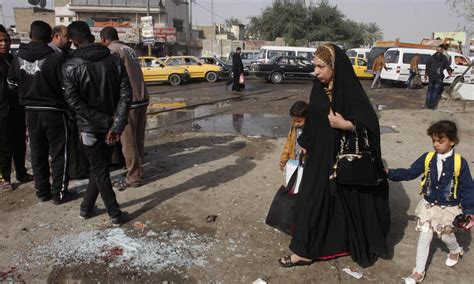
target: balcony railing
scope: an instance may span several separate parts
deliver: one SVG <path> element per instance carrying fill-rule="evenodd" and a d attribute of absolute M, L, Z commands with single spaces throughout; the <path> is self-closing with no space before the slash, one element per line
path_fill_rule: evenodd
<path fill-rule="evenodd" d="M 137 7 L 141 8 L 143 7 L 147 7 L 148 0 L 71 0 L 71 6 L 95 6 L 112 7 L 116 6 L 125 7 Z M 163 7 L 165 0 L 150 0 L 150 7 L 155 8 Z"/>

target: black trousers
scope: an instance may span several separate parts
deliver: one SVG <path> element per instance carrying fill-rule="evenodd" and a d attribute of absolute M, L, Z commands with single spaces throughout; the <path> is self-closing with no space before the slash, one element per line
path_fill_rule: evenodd
<path fill-rule="evenodd" d="M 86 212 L 90 212 L 93 208 L 100 192 L 101 197 L 110 217 L 117 217 L 122 214 L 117 201 L 116 196 L 113 190 L 110 177 L 109 170 L 110 159 L 113 151 L 113 146 L 110 146 L 105 143 L 105 134 L 94 134 L 96 141 L 91 145 L 85 145 L 87 144 L 92 144 L 81 139 L 83 149 L 90 166 L 90 173 L 89 182 L 84 197 L 84 199 L 81 205 L 81 211 Z"/>
<path fill-rule="evenodd" d="M 10 180 L 11 172 L 11 168 L 12 158 L 14 163 L 16 174 L 16 179 L 19 180 L 23 179 L 26 176 L 27 172 L 25 165 L 26 141 L 26 132 L 25 111 L 22 109 L 10 109 L 8 115 L 8 125 L 7 129 L 8 141 L 8 154 L 4 157 L 3 162 L 3 175 L 6 180 Z"/>
<path fill-rule="evenodd" d="M 4 167 L 5 167 L 4 162 L 9 155 L 8 134 L 8 108 L 0 108 L 0 182 L 6 181 L 10 181 L 10 177 L 6 175 Z"/>
<path fill-rule="evenodd" d="M 31 157 L 37 197 L 41 198 L 52 194 L 56 198 L 62 198 L 67 190 L 69 180 L 68 173 L 68 158 L 67 147 L 68 133 L 66 119 L 66 114 L 58 111 L 26 111 L 26 122 L 30 138 Z M 51 173 L 50 170 L 48 156 L 51 156 Z M 50 172 L 52 176 L 52 186 L 50 183 Z"/>

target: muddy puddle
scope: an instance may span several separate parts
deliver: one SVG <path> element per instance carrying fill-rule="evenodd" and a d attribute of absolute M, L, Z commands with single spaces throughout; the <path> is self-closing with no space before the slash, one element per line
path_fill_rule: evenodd
<path fill-rule="evenodd" d="M 228 113 L 233 111 L 229 102 L 224 102 L 208 105 L 203 105 L 192 108 L 186 108 L 186 103 L 183 101 L 170 101 L 168 102 L 155 102 L 150 105 L 149 112 L 156 113 L 148 116 L 147 121 L 147 129 L 162 129 L 172 125 L 178 125 L 182 129 L 195 131 L 234 134 L 257 137 L 266 137 L 279 138 L 286 137 L 290 128 L 290 118 L 286 115 L 282 115 L 266 113 Z M 386 126 L 381 126 L 381 134 L 394 133 L 398 133 L 394 128 Z M 380 106 L 374 105 L 374 108 L 380 109 Z"/>

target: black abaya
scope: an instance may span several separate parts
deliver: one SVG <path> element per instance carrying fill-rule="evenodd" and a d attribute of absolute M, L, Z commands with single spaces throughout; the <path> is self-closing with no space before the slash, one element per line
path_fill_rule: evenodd
<path fill-rule="evenodd" d="M 303 132 L 299 140 L 300 145 L 308 150 L 308 158 L 306 162 L 302 181 L 295 208 L 293 237 L 289 248 L 299 256 L 314 260 L 327 259 L 350 254 L 353 260 L 363 267 L 372 265 L 379 256 L 385 257 L 387 253 L 386 239 L 390 225 L 390 213 L 388 203 L 388 184 L 386 180 L 380 185 L 375 187 L 361 186 L 341 186 L 329 179 L 339 146 L 341 131 L 330 127 L 328 117 L 330 107 L 355 125 L 359 131 L 367 130 L 370 148 L 380 159 L 380 137 L 378 119 L 360 83 L 355 75 L 349 60 L 342 50 L 334 46 L 336 52 L 333 91 L 331 103 L 321 83 L 316 80 L 312 90 L 309 105 L 309 110 Z"/>

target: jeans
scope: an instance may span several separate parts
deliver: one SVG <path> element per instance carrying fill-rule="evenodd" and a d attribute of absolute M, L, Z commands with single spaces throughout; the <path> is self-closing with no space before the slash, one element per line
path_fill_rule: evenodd
<path fill-rule="evenodd" d="M 407 89 L 413 88 L 412 87 L 412 82 L 416 74 L 416 72 L 411 70 L 410 71 L 410 72 L 407 82 L 406 81 Z"/>
<path fill-rule="evenodd" d="M 381 71 L 376 71 L 376 74 L 372 84 L 371 86 L 372 90 L 378 82 L 378 88 L 382 87 L 381 86 Z"/>
<path fill-rule="evenodd" d="M 86 156 L 90 165 L 90 176 L 88 185 L 84 197 L 84 199 L 81 205 L 81 211 L 87 213 L 91 212 L 96 202 L 99 192 L 110 217 L 119 217 L 122 213 L 120 209 L 114 192 L 112 186 L 109 171 L 109 163 L 113 148 L 105 143 L 105 134 L 95 134 L 87 133 L 95 138 L 95 142 L 88 141 L 84 141 L 81 135 L 81 142 Z"/>
<path fill-rule="evenodd" d="M 426 96 L 426 102 L 425 104 L 426 108 L 431 109 L 435 109 L 441 96 L 442 90 L 443 92 L 443 80 L 441 79 L 433 79 L 429 81 L 429 83 L 428 88 Z"/>

